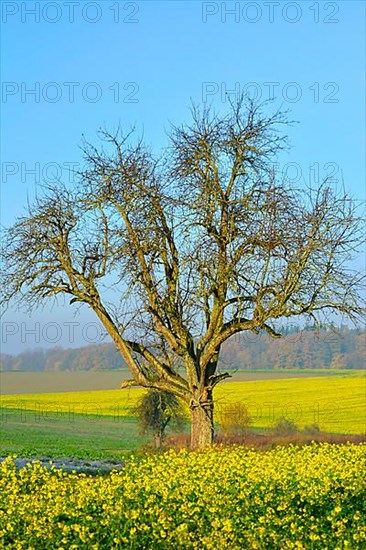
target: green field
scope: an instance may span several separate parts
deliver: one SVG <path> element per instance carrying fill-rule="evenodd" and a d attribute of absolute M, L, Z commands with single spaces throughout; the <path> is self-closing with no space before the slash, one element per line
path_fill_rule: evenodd
<path fill-rule="evenodd" d="M 131 410 L 144 389 L 111 390 L 5 395 L 1 397 L 1 441 L 0 454 L 18 453 L 57 456 L 101 456 L 117 456 L 121 453 L 136 449 L 149 439 L 139 434 L 136 421 L 131 414 Z M 352 373 L 351 376 L 338 376 L 280 379 L 228 382 L 216 387 L 216 416 L 217 420 L 237 403 L 244 403 L 248 409 L 254 430 L 271 427 L 282 415 L 292 420 L 301 428 L 314 422 L 325 432 L 343 434 L 358 434 L 366 432 L 366 384 L 364 375 Z"/>

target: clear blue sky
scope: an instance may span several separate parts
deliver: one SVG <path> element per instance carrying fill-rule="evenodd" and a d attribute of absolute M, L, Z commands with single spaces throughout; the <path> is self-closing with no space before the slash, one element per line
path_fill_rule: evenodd
<path fill-rule="evenodd" d="M 218 109 L 225 109 L 225 92 L 234 90 L 260 94 L 263 101 L 275 93 L 274 104 L 291 108 L 292 117 L 301 123 L 289 130 L 293 149 L 281 162 L 290 163 L 287 176 L 303 181 L 314 180 L 333 173 L 357 199 L 365 198 L 365 3 L 361 1 L 319 2 L 233 2 L 167 1 L 107 2 L 2 2 L 2 139 L 1 220 L 3 225 L 10 225 L 22 213 L 28 197 L 32 197 L 44 177 L 49 180 L 57 176 L 69 181 L 68 165 L 81 162 L 78 146 L 83 133 L 91 141 L 96 141 L 96 130 L 101 126 L 114 127 L 119 123 L 126 127 L 135 124 L 144 134 L 146 140 L 158 149 L 163 146 L 169 121 L 180 122 L 188 119 L 190 101 L 210 101 Z M 9 352 L 36 346 L 80 344 L 87 343 L 81 335 L 81 325 L 75 328 L 75 339 L 72 343 L 64 326 L 59 340 L 52 342 L 52 326 L 46 338 L 27 335 L 25 330 L 50 322 L 93 322 L 93 315 L 85 313 L 74 319 L 72 307 L 35 313 L 31 318 L 9 311 L 4 318 L 5 332 L 14 331 L 14 336 L 2 333 L 2 351 Z M 89 340 L 93 339 L 91 327 Z"/>

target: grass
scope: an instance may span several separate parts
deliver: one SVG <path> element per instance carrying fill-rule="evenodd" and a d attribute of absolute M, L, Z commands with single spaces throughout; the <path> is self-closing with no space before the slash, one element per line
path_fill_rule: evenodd
<path fill-rule="evenodd" d="M 131 451 L 146 443 L 148 438 L 139 435 L 136 421 L 131 415 L 131 409 L 144 389 L 115 390 L 4 395 L 1 400 L 1 411 L 0 454 L 34 454 L 52 456 L 73 456 L 82 458 L 117 457 L 123 452 Z M 215 393 L 217 419 L 236 403 L 243 402 L 248 408 L 254 430 L 260 430 L 270 427 L 282 416 L 293 419 L 300 428 L 315 423 L 325 432 L 344 434 L 358 434 L 366 432 L 366 391 L 365 376 L 336 376 L 301 379 L 297 378 L 230 382 L 218 386 Z"/>
<path fill-rule="evenodd" d="M 122 454 L 136 449 L 148 441 L 148 437 L 140 435 L 136 419 L 130 415 L 137 396 L 144 390 L 108 390 L 104 391 L 55 393 L 49 394 L 32 394 L 9 396 L 2 396 L 1 404 L 0 455 L 15 453 L 22 455 L 38 455 L 54 457 L 74 456 L 81 458 L 91 458 L 118 457 Z"/>
<path fill-rule="evenodd" d="M 7 455 L 15 453 L 20 456 L 38 456 L 92 458 L 96 459 L 109 457 L 120 458 L 121 454 L 127 454 L 132 451 L 147 443 L 148 438 L 139 434 L 136 418 L 129 417 L 117 418 L 111 416 L 103 416 L 91 415 L 87 417 L 77 414 L 72 417 L 65 413 L 58 413 L 52 418 L 42 418 L 30 411 L 24 414 L 24 409 L 8 409 L 1 425 L 1 438 L 0 455 Z"/>

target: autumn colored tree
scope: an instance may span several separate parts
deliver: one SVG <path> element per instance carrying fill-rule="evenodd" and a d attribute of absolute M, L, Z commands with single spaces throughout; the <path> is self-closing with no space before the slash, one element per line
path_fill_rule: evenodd
<path fill-rule="evenodd" d="M 15 299 L 33 308 L 45 300 L 63 295 L 69 296 L 71 303 L 85 304 L 93 310 L 111 337 L 133 376 L 128 383 L 170 392 L 185 402 L 191 410 L 191 442 L 193 448 L 201 448 L 213 442 L 214 387 L 230 374 L 217 371 L 222 343 L 242 331 L 265 332 L 274 337 L 281 337 L 278 327 L 283 319 L 300 316 L 316 323 L 324 312 L 339 313 L 353 321 L 364 317 L 364 278 L 350 268 L 349 262 L 357 252 L 363 237 L 363 220 L 356 205 L 345 192 L 335 190 L 326 180 L 317 188 L 292 188 L 272 169 L 277 156 L 286 145 L 286 137 L 279 132 L 289 120 L 283 112 L 266 115 L 265 108 L 241 99 L 222 116 L 207 108 L 192 108 L 192 122 L 171 129 L 168 146 L 161 158 L 156 158 L 141 140 L 134 141 L 134 134 L 102 132 L 103 146 L 84 145 L 86 168 L 80 173 L 77 185 L 71 189 L 58 185 L 48 189 L 28 207 L 28 213 L 5 232 L 3 242 L 3 304 Z M 119 298 L 113 298 L 107 289 L 112 285 Z"/>

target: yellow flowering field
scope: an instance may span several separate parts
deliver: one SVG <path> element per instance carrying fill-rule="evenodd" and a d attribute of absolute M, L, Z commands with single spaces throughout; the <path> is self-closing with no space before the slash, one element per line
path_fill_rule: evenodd
<path fill-rule="evenodd" d="M 366 432 L 366 380 L 365 375 L 349 378 L 343 377 L 301 378 L 241 382 L 229 382 L 218 386 L 215 396 L 217 413 L 220 414 L 220 405 L 234 403 L 239 401 L 245 403 L 252 420 L 253 427 L 268 428 L 282 416 L 293 420 L 300 428 L 313 423 L 317 423 L 322 431 L 331 433 L 358 434 Z"/>
<path fill-rule="evenodd" d="M 297 378 L 250 381 L 230 381 L 217 386 L 214 396 L 216 404 L 216 420 L 220 421 L 220 413 L 224 413 L 226 406 L 235 403 L 245 403 L 252 420 L 252 426 L 258 428 L 269 428 L 282 416 L 291 419 L 300 427 L 315 423 L 325 432 L 352 434 L 358 434 L 366 432 L 366 377 L 359 374 L 355 376 L 323 377 L 301 379 Z M 28 411 L 34 411 L 39 418 L 56 417 L 59 412 L 70 416 L 82 415 L 86 418 L 93 416 L 109 416 L 117 419 L 131 414 L 131 409 L 145 390 L 141 388 L 129 389 L 52 393 L 5 395 L 1 397 L 0 403 L 3 411 L 7 409 L 17 409 L 22 411 L 25 418 Z"/>
<path fill-rule="evenodd" d="M 326 549 L 331 550 L 358 549 L 366 547 L 366 445 L 345 445 L 313 444 L 300 448 L 291 446 L 260 452 L 238 446 L 228 448 L 216 447 L 205 452 L 169 451 L 160 455 L 131 456 L 122 471 L 94 478 L 81 474 L 70 474 L 35 463 L 17 471 L 11 456 L 1 464 L 0 499 L 0 547 L 9 549 L 49 550 L 104 549 L 279 549 Z"/>

